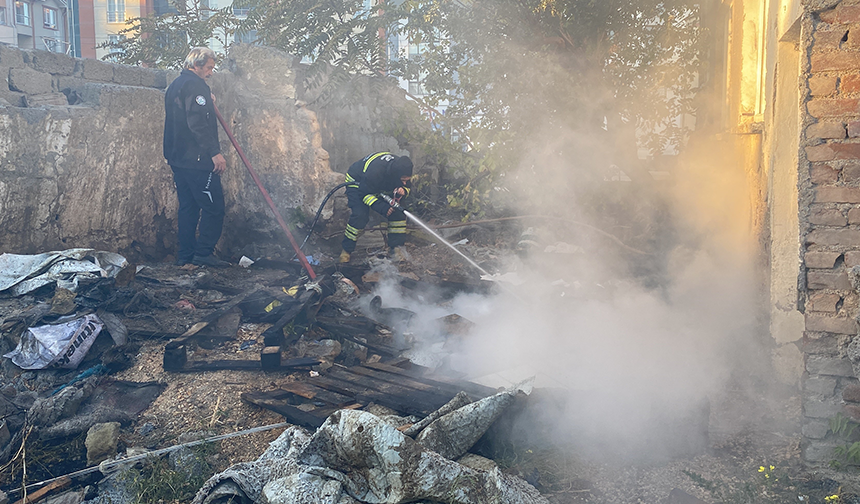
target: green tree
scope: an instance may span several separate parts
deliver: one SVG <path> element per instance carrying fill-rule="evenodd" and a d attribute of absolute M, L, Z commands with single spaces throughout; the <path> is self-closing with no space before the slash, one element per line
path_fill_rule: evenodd
<path fill-rule="evenodd" d="M 113 51 L 102 58 L 125 64 L 177 69 L 181 68 L 185 57 L 191 48 L 209 45 L 209 40 L 214 38 L 226 46 L 228 40 L 236 30 L 238 22 L 232 15 L 232 7 L 216 10 L 208 8 L 199 0 L 188 2 L 181 0 L 173 0 L 171 4 L 176 12 L 155 16 L 133 18 L 127 21 L 127 26 L 119 32 L 121 36 L 118 41 L 105 43 L 99 46 Z"/>
<path fill-rule="evenodd" d="M 636 153 L 642 149 L 655 156 L 682 146 L 688 131 L 678 119 L 694 112 L 692 102 L 699 77 L 704 32 L 700 25 L 700 0 L 388 0 L 368 9 L 362 0 L 235 0 L 234 6 L 250 8 L 248 18 L 233 26 L 216 15 L 204 19 L 188 9 L 177 15 L 137 21 L 135 36 L 125 40 L 123 61 L 174 66 L 188 46 L 162 42 L 184 32 L 190 46 L 202 41 L 216 30 L 256 31 L 259 42 L 279 48 L 309 62 L 308 87 L 334 87 L 357 76 L 383 81 L 399 78 L 418 83 L 426 92 L 418 102 L 426 109 L 445 110 L 434 118 L 450 145 L 450 152 L 471 152 L 468 156 L 448 156 L 458 160 L 446 175 L 457 180 L 448 196 L 452 203 L 470 211 L 480 211 L 491 194 L 515 194 L 519 200 L 539 200 L 545 194 L 592 193 L 592 185 L 617 175 L 617 168 L 644 185 L 649 179 Z M 391 41 L 397 38 L 421 49 L 416 54 L 397 54 Z"/>
<path fill-rule="evenodd" d="M 542 179 L 553 176 L 535 167 L 536 163 L 576 171 L 580 180 L 602 180 L 610 176 L 613 164 L 635 179 L 642 172 L 636 150 L 641 147 L 656 156 L 683 144 L 687 131 L 677 119 L 690 112 L 699 70 L 702 35 L 697 2 L 678 0 L 461 0 L 409 0 L 383 3 L 367 12 L 360 1 L 276 0 L 257 3 L 246 23 L 257 30 L 262 41 L 311 61 L 311 84 L 334 83 L 358 74 L 381 79 L 400 78 L 419 83 L 428 94 L 421 100 L 425 106 L 445 108 L 445 116 L 438 117 L 459 147 L 480 152 L 456 191 L 450 195 L 452 202 L 471 208 L 470 201 L 483 200 L 500 182 L 500 176 Z M 396 36 L 421 49 L 417 54 L 394 54 L 391 42 Z M 540 179 L 534 191 L 546 190 Z"/>

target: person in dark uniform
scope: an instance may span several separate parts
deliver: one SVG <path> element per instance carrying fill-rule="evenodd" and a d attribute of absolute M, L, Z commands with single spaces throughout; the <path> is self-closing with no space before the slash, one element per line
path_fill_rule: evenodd
<path fill-rule="evenodd" d="M 179 203 L 178 218 L 178 240 L 177 265 L 191 264 L 225 268 L 229 263 L 217 259 L 213 254 L 217 242 L 221 235 L 225 212 L 225 205 L 220 176 L 226 169 L 226 162 L 220 151 L 213 95 L 205 80 L 211 76 L 215 65 L 215 54 L 210 48 L 198 47 L 192 49 L 186 57 L 183 71 L 169 86 L 165 95 L 165 119 L 163 143 L 163 154 L 172 169 Z"/>
<path fill-rule="evenodd" d="M 406 238 L 406 218 L 402 210 L 398 210 L 379 196 L 384 193 L 389 193 L 397 202 L 409 194 L 413 165 L 409 156 L 396 156 L 388 152 L 378 152 L 352 164 L 347 172 L 346 179 L 347 184 L 346 192 L 351 213 L 345 232 L 339 262 L 344 263 L 349 262 L 351 254 L 355 249 L 358 237 L 368 222 L 371 209 L 388 218 L 388 243 L 391 255 L 402 261 L 405 257 L 405 253 L 402 249 Z"/>

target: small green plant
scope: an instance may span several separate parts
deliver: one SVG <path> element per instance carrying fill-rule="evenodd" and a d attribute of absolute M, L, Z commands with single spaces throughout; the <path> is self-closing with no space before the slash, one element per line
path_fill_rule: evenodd
<path fill-rule="evenodd" d="M 829 422 L 829 429 L 836 437 L 844 441 L 844 443 L 834 448 L 835 459 L 831 460 L 830 466 L 835 469 L 841 469 L 843 462 L 852 465 L 856 465 L 860 464 L 860 441 L 851 442 L 851 439 L 860 423 L 850 419 L 838 412 Z"/>
<path fill-rule="evenodd" d="M 146 460 L 141 468 L 132 468 L 123 473 L 121 477 L 129 486 L 134 495 L 133 504 L 163 504 L 185 502 L 189 502 L 205 481 L 209 466 L 199 452 L 195 452 L 195 457 L 199 463 L 206 467 L 207 471 L 200 471 L 192 475 L 172 469 L 166 459 L 155 457 L 151 457 Z"/>
<path fill-rule="evenodd" d="M 809 496 L 799 494 L 788 475 L 771 464 L 759 465 L 755 476 L 749 480 L 731 485 L 725 482 L 709 480 L 699 473 L 687 470 L 682 471 L 697 486 L 706 491 L 718 502 L 725 504 L 775 504 L 787 502 L 809 502 Z"/>

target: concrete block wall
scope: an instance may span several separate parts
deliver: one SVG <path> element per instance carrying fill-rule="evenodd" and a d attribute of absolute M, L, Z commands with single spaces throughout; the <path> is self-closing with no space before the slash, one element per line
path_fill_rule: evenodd
<path fill-rule="evenodd" d="M 176 200 L 171 171 L 161 154 L 164 113 L 164 89 L 179 72 L 117 65 L 94 60 L 79 60 L 51 52 L 25 51 L 0 44 L 0 202 L 0 252 L 27 254 L 77 247 L 89 247 L 118 252 L 133 261 L 169 260 L 176 245 Z M 216 73 L 209 82 L 221 111 L 282 214 L 288 221 L 292 215 L 312 215 L 326 193 L 344 177 L 330 169 L 328 152 L 322 147 L 320 124 L 314 112 L 296 102 L 296 78 L 292 70 L 294 59 L 274 49 L 249 46 L 230 51 L 229 70 Z M 221 150 L 227 159 L 228 171 L 222 178 L 228 210 L 218 252 L 226 258 L 252 254 L 244 248 L 250 244 L 283 247 L 283 234 L 225 135 L 221 132 Z"/>
<path fill-rule="evenodd" d="M 852 285 L 849 272 L 851 268 L 860 264 L 860 6 L 856 0 L 829 3 L 823 10 L 807 12 L 804 21 L 805 64 L 801 78 L 804 100 L 801 110 L 800 195 L 800 216 L 805 282 L 801 289 L 805 318 L 805 329 L 802 348 L 805 360 L 805 372 L 802 382 L 803 404 L 803 456 L 808 463 L 826 463 L 835 458 L 833 448 L 844 441 L 836 439 L 829 429 L 829 420 L 839 413 L 860 421 L 860 385 L 849 356 L 848 346 L 858 334 L 858 294 Z"/>
<path fill-rule="evenodd" d="M 35 50 L 21 50 L 17 48 L 0 44 L 0 103 L 18 107 L 50 105 L 74 105 L 79 102 L 76 94 L 69 91 L 86 82 L 105 83 L 127 86 L 135 86 L 162 89 L 166 88 L 172 73 L 164 70 L 113 64 L 97 60 L 87 59 L 76 59 L 64 54 Z"/>

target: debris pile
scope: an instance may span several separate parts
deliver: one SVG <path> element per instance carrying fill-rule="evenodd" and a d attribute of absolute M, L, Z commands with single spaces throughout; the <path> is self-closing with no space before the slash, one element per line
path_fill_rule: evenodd
<path fill-rule="evenodd" d="M 0 398 L 0 488 L 15 496 L 38 491 L 43 495 L 74 485 L 90 485 L 77 501 L 106 502 L 116 480 L 109 478 L 94 486 L 94 477 L 110 473 L 125 456 L 132 465 L 146 449 L 123 444 L 123 431 L 151 432 L 153 425 L 133 425 L 165 388 L 170 374 L 227 370 L 278 372 L 294 378 L 276 383 L 260 381 L 258 388 L 243 392 L 242 401 L 281 414 L 292 425 L 257 462 L 237 465 L 213 477 L 198 493 L 199 502 L 219 502 L 219 495 L 236 495 L 249 502 L 408 502 L 424 499 L 436 502 L 541 502 L 537 489 L 496 469 L 476 469 L 462 457 L 513 400 L 516 391 L 503 392 L 462 380 L 462 374 L 421 366 L 404 357 L 425 336 L 417 332 L 432 329 L 435 337 L 454 342 L 466 336 L 471 323 L 454 313 L 428 324 L 408 310 L 385 305 L 382 297 L 369 295 L 380 281 L 392 282 L 404 296 L 421 297 L 423 303 L 437 303 L 463 291 L 486 292 L 489 287 L 479 282 L 355 266 L 333 266 L 321 272 L 317 281 L 309 283 L 297 262 L 259 258 L 252 265 L 221 270 L 187 267 L 130 265 L 123 257 L 84 248 L 30 257 L 3 255 L 0 260 L 23 265 L 8 268 L 0 298 L 0 347 L 4 384 Z M 143 341 L 163 341 L 164 380 L 134 383 L 110 376 L 132 365 Z M 47 444 L 66 447 L 71 451 L 57 456 L 62 462 L 20 478 L 25 451 Z M 392 415 L 381 418 L 365 410 L 387 408 Z M 258 336 L 239 341 L 249 330 Z M 80 480 L 56 474 L 86 475 Z"/>
<path fill-rule="evenodd" d="M 517 390 L 509 390 L 443 413 L 463 401 L 463 395 L 429 418 L 437 418 L 417 433 L 416 441 L 406 434 L 412 425 L 397 425 L 404 420 L 393 417 L 382 418 L 368 412 L 344 409 L 334 412 L 313 435 L 297 427 L 286 430 L 257 461 L 234 466 L 208 480 L 194 499 L 195 504 L 266 502 L 272 504 L 303 503 L 353 503 L 394 504 L 426 501 L 456 504 L 497 502 L 538 504 L 547 502 L 534 487 L 514 476 L 504 474 L 491 463 L 489 469 L 479 467 L 468 459 L 458 461 L 514 398 Z"/>

